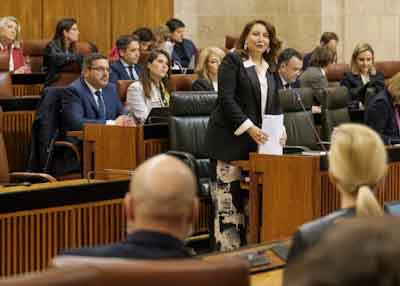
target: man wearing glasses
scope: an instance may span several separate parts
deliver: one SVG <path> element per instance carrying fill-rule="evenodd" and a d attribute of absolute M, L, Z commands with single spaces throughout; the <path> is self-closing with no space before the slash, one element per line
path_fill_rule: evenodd
<path fill-rule="evenodd" d="M 123 109 L 122 105 L 117 93 L 116 86 L 109 82 L 110 70 L 109 62 L 106 57 L 100 54 L 95 53 L 87 56 L 84 60 L 82 74 L 80 78 L 71 83 L 68 87 L 64 89 L 62 96 L 62 103 L 63 125 L 66 130 L 82 130 L 85 123 L 114 124 L 114 125 L 127 126 L 133 125 L 133 120 L 126 115 L 122 115 Z"/>

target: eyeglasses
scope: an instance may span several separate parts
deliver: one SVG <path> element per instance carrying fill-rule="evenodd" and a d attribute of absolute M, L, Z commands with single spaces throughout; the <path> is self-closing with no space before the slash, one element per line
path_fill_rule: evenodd
<path fill-rule="evenodd" d="M 89 69 L 97 71 L 95 72 L 110 73 L 111 71 L 111 69 L 110 68 L 98 67 L 91 67 Z"/>

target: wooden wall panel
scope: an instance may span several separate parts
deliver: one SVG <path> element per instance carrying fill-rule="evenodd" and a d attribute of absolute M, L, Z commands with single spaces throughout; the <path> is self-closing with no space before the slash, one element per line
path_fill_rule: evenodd
<path fill-rule="evenodd" d="M 118 36 L 122 34 L 131 33 L 133 29 L 143 26 L 147 26 L 153 28 L 163 23 L 173 16 L 174 8 L 174 0 L 62 0 L 1 0 L 0 9 L 0 16 L 11 15 L 16 16 L 21 22 L 24 39 L 48 39 L 53 37 L 57 21 L 66 17 L 74 17 L 78 22 L 78 26 L 81 33 L 80 36 L 81 41 L 89 41 L 95 43 L 101 52 L 105 53 L 109 51 Z"/>
<path fill-rule="evenodd" d="M 114 43 L 117 37 L 122 34 L 128 34 L 138 27 L 146 26 L 152 28 L 164 24 L 169 18 L 173 17 L 174 11 L 174 0 L 169 0 L 112 0 L 112 42 Z"/>
<path fill-rule="evenodd" d="M 38 39 L 42 38 L 42 21 L 43 17 L 42 12 L 42 0 L 0 0 L 0 16 L 13 16 L 17 17 L 21 24 L 22 39 Z"/>

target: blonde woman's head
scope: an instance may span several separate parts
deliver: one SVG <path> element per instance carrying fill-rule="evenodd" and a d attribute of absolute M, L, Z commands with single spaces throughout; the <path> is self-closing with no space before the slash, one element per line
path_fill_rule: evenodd
<path fill-rule="evenodd" d="M 372 191 L 383 178 L 387 170 L 387 155 L 385 147 L 382 140 L 376 132 L 366 126 L 355 124 L 343 124 L 336 129 L 335 133 L 332 137 L 331 148 L 329 154 L 329 174 L 341 192 L 353 196 L 356 200 L 357 214 L 374 215 L 382 212 L 372 192 Z"/>
<path fill-rule="evenodd" d="M 19 43 L 21 28 L 17 18 L 10 16 L 0 17 L 0 40 L 2 41 L 6 41 L 6 42 L 19 45 Z"/>
<path fill-rule="evenodd" d="M 351 60 L 351 69 L 352 73 L 357 74 L 366 74 L 371 73 L 369 74 L 375 75 L 376 74 L 374 54 L 374 50 L 373 50 L 371 45 L 367 43 L 361 43 L 356 46 L 353 52 Z"/>
<path fill-rule="evenodd" d="M 217 75 L 218 71 L 218 68 L 221 62 L 225 55 L 225 52 L 221 49 L 217 47 L 207 47 L 200 52 L 198 63 L 195 71 L 201 79 L 202 78 L 203 78 L 211 82 L 211 78 Z"/>

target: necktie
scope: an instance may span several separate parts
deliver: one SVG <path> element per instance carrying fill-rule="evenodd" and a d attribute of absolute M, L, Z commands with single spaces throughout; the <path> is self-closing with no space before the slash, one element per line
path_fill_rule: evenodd
<path fill-rule="evenodd" d="M 132 80 L 136 80 L 136 79 L 133 73 L 133 66 L 131 65 L 129 66 L 128 67 L 129 75 Z"/>
<path fill-rule="evenodd" d="M 99 118 L 104 120 L 106 119 L 105 112 L 105 107 L 101 91 L 99 90 L 98 89 L 95 93 L 95 94 L 97 98 L 97 103 Z"/>

